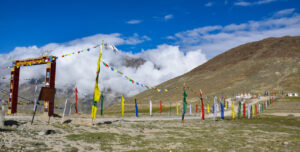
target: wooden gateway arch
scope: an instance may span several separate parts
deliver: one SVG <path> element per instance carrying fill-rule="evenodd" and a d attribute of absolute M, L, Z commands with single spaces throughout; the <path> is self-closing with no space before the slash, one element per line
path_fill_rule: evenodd
<path fill-rule="evenodd" d="M 19 81 L 20 71 L 20 67 L 23 66 L 28 66 L 46 64 L 46 72 L 45 83 L 45 87 L 51 88 L 55 88 L 55 79 L 56 65 L 56 61 L 57 57 L 53 56 L 42 56 L 44 57 L 31 58 L 13 61 L 13 66 L 11 72 L 11 76 L 9 93 L 8 114 L 13 114 L 17 112 L 18 96 Z M 44 101 L 44 112 L 48 112 L 48 116 L 52 116 L 54 113 L 54 98 L 53 101 Z"/>

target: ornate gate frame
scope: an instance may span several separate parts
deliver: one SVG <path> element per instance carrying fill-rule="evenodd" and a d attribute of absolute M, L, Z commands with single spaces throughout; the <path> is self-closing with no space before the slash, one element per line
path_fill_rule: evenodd
<path fill-rule="evenodd" d="M 53 56 L 42 56 L 44 57 L 31 58 L 13 61 L 13 67 L 11 71 L 10 89 L 9 97 L 8 110 L 8 114 L 13 114 L 17 112 L 18 96 L 19 81 L 20 71 L 20 67 L 23 66 L 28 66 L 46 64 L 46 70 L 45 87 L 54 88 L 55 88 L 55 81 L 56 65 L 56 61 L 57 57 Z M 54 100 L 52 101 L 44 101 L 44 112 L 48 112 L 48 116 L 52 116 L 54 113 Z"/>

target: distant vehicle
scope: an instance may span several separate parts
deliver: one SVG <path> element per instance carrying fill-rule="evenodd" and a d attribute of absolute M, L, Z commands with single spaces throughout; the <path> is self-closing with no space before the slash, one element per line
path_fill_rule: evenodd
<path fill-rule="evenodd" d="M 292 97 L 298 97 L 299 96 L 298 93 L 288 93 L 287 96 Z"/>

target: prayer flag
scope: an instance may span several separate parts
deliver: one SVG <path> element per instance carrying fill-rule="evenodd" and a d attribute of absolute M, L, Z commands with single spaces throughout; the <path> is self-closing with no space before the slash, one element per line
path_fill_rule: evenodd
<path fill-rule="evenodd" d="M 160 113 L 162 113 L 162 101 L 160 99 Z"/>
<path fill-rule="evenodd" d="M 200 88 L 200 96 L 201 102 L 201 106 L 202 110 L 201 108 L 202 112 L 202 120 L 206 119 L 205 118 L 204 105 L 203 101 L 202 92 Z"/>
<path fill-rule="evenodd" d="M 255 115 L 259 114 L 258 113 L 257 108 L 257 104 L 255 104 Z"/>
<path fill-rule="evenodd" d="M 241 102 L 239 102 L 238 113 L 238 117 L 240 120 L 241 112 Z"/>
<path fill-rule="evenodd" d="M 78 113 L 78 90 L 76 86 L 75 91 L 75 111 L 77 115 Z"/>
<path fill-rule="evenodd" d="M 122 113 L 122 117 L 124 117 L 124 100 L 125 100 L 123 96 L 122 95 L 121 99 Z"/>
<path fill-rule="evenodd" d="M 135 97 L 135 107 L 136 117 L 138 117 L 138 110 L 137 101 Z"/>
<path fill-rule="evenodd" d="M 245 119 L 246 115 L 246 106 L 244 102 L 243 104 L 243 116 Z"/>
<path fill-rule="evenodd" d="M 248 119 L 250 119 L 251 115 L 251 106 L 252 105 L 248 104 Z"/>
<path fill-rule="evenodd" d="M 255 108 L 253 103 L 252 105 L 252 114 L 254 117 L 255 113 Z"/>
<path fill-rule="evenodd" d="M 177 106 L 177 117 L 179 114 L 179 109 L 178 102 L 176 108 Z"/>
<path fill-rule="evenodd" d="M 189 114 L 192 115 L 192 110 L 191 103 L 189 109 L 190 107 L 189 111 L 190 109 Z"/>
<path fill-rule="evenodd" d="M 150 100 L 149 107 L 149 111 L 151 117 L 152 115 L 152 101 Z"/>
<path fill-rule="evenodd" d="M 101 117 L 103 114 L 103 107 L 104 97 L 102 93 L 100 99 L 101 97 L 101 110 L 100 108 L 101 112 L 100 110 Z"/>
<path fill-rule="evenodd" d="M 232 102 L 232 119 L 236 118 L 235 117 L 235 111 L 234 106 L 234 102 Z"/>
<path fill-rule="evenodd" d="M 214 113 L 213 120 L 216 120 L 217 112 L 217 98 L 215 95 L 214 99 L 213 112 Z"/>
<path fill-rule="evenodd" d="M 95 119 L 96 118 L 97 106 L 97 101 L 98 103 L 101 95 L 101 93 L 99 89 L 98 82 L 100 70 L 100 63 L 102 55 L 102 49 L 103 45 L 102 43 L 100 48 L 99 55 L 99 56 L 97 64 L 97 68 L 96 77 L 95 83 L 94 94 L 93 100 L 94 98 L 93 104 L 91 117 L 93 118 L 91 119 Z"/>
<path fill-rule="evenodd" d="M 184 96 L 183 101 L 183 111 L 182 118 L 182 122 L 184 122 L 184 117 L 186 112 L 187 104 L 186 99 L 187 95 L 185 91 L 185 90 L 184 88 L 183 98 Z"/>
<path fill-rule="evenodd" d="M 221 119 L 224 119 L 224 107 L 222 103 L 223 102 L 220 102 L 221 110 Z"/>
<path fill-rule="evenodd" d="M 209 105 L 208 103 L 207 108 L 208 113 L 210 113 Z"/>

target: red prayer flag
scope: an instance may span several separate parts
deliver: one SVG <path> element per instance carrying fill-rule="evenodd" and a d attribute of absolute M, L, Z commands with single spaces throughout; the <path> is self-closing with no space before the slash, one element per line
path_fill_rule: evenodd
<path fill-rule="evenodd" d="M 78 109 L 77 105 L 78 101 L 78 91 L 76 86 L 75 91 L 75 96 L 76 94 L 75 100 L 76 104 L 75 105 L 76 114 L 78 114 Z"/>
<path fill-rule="evenodd" d="M 256 116 L 258 114 L 257 109 L 257 104 L 255 104 L 255 110 Z"/>
<path fill-rule="evenodd" d="M 246 115 L 246 106 L 244 102 L 243 104 L 243 116 L 245 119 Z"/>
<path fill-rule="evenodd" d="M 200 90 L 201 106 L 202 110 L 201 108 L 202 112 L 202 120 L 205 120 L 205 115 L 204 108 L 202 95 L 202 91 Z"/>
<path fill-rule="evenodd" d="M 162 101 L 160 101 L 160 113 L 162 113 Z"/>

